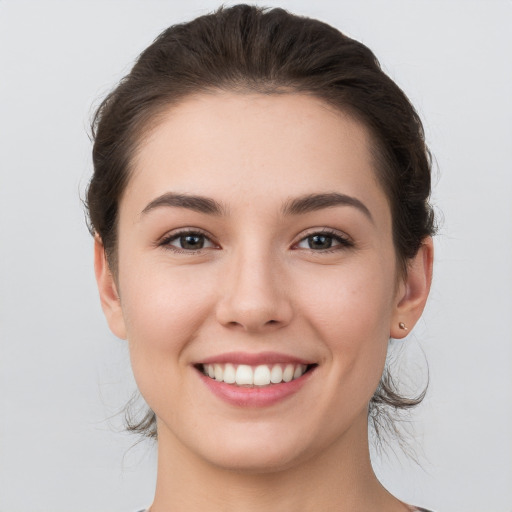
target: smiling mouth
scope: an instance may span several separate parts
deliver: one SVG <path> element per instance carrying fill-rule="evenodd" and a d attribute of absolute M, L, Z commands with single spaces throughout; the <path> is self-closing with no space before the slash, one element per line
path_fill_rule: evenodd
<path fill-rule="evenodd" d="M 244 387 L 262 387 L 275 385 L 290 382 L 299 378 L 318 365 L 314 364 L 273 364 L 269 365 L 263 364 L 254 366 L 242 364 L 225 363 L 225 364 L 216 363 L 210 364 L 202 364 L 196 365 L 196 368 L 206 376 L 214 380 L 235 386 Z"/>

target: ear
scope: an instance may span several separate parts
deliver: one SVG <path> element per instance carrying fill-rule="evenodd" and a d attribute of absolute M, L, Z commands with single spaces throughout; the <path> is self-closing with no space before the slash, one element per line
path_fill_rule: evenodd
<path fill-rule="evenodd" d="M 424 309 L 430 289 L 432 279 L 433 265 L 433 258 L 434 250 L 432 237 L 427 237 L 423 241 L 421 246 L 416 256 L 409 261 L 407 267 L 407 274 L 399 287 L 396 297 L 396 304 L 392 318 L 392 322 L 390 328 L 390 337 L 397 339 L 404 338 L 412 329 L 419 319 Z M 401 324 L 406 328 L 399 328 Z"/>
<path fill-rule="evenodd" d="M 111 331 L 118 337 L 122 339 L 126 339 L 126 330 L 121 305 L 121 301 L 119 296 L 114 278 L 108 264 L 103 244 L 99 236 L 96 235 L 94 243 L 94 262 L 95 274 L 101 302 L 102 308 Z"/>

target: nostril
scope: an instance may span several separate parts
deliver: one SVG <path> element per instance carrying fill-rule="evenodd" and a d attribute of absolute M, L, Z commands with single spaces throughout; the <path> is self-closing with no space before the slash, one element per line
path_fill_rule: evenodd
<path fill-rule="evenodd" d="M 265 297 L 256 295 L 253 297 L 239 297 L 234 294 L 232 296 L 220 301 L 217 305 L 216 310 L 216 316 L 218 321 L 224 326 L 232 329 L 241 328 L 249 332 L 254 332 L 268 329 L 273 330 L 287 325 L 293 315 L 291 307 L 285 300 L 273 301 Z"/>

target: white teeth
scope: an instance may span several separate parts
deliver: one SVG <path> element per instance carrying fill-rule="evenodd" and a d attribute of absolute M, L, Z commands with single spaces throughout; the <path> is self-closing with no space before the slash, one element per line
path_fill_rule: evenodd
<path fill-rule="evenodd" d="M 305 367 L 302 365 L 298 365 L 295 369 L 293 376 L 293 379 L 296 379 L 300 377 L 305 371 Z"/>
<path fill-rule="evenodd" d="M 271 372 L 267 365 L 258 365 L 254 371 L 254 375 L 253 384 L 257 386 L 262 386 L 269 385 L 271 381 Z"/>
<path fill-rule="evenodd" d="M 236 385 L 254 385 L 253 378 L 253 371 L 251 367 L 247 365 L 239 365 L 236 371 Z"/>
<path fill-rule="evenodd" d="M 203 364 L 203 373 L 213 379 L 230 384 L 235 384 L 239 386 L 267 386 L 271 384 L 287 383 L 302 376 L 306 372 L 307 366 L 299 364 L 290 364 L 260 365 L 253 367 L 246 365 L 235 365 L 231 363 L 223 364 Z"/>
<path fill-rule="evenodd" d="M 226 364 L 224 368 L 224 382 L 227 383 L 232 384 L 236 382 L 236 370 L 233 364 Z"/>
<path fill-rule="evenodd" d="M 223 381 L 223 369 L 221 365 L 217 364 L 215 364 L 214 367 L 214 374 L 215 380 L 219 381 Z"/>
<path fill-rule="evenodd" d="M 286 382 L 290 382 L 292 379 L 293 381 L 294 371 L 294 367 L 292 364 L 288 364 L 285 368 L 284 372 L 283 373 L 283 381 Z"/>
<path fill-rule="evenodd" d="M 270 373 L 270 381 L 273 383 L 278 383 L 282 382 L 283 378 L 283 373 L 282 369 L 280 365 L 274 365 Z"/>

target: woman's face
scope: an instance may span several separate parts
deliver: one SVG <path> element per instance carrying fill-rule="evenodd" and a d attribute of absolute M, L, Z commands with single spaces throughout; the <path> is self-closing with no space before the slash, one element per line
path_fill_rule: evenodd
<path fill-rule="evenodd" d="M 334 448 L 355 443 L 366 437 L 367 408 L 383 370 L 389 336 L 402 337 L 398 322 L 414 323 L 418 315 L 409 312 L 407 302 L 414 294 L 407 281 L 398 279 L 389 205 L 376 177 L 367 132 L 360 123 L 310 96 L 297 94 L 272 95 L 219 93 L 192 96 L 171 109 L 143 143 L 134 162 L 134 170 L 120 204 L 118 232 L 118 264 L 116 285 L 107 272 L 98 244 L 97 270 L 104 306 L 111 328 L 119 336 L 128 339 L 134 374 L 142 395 L 158 417 L 159 444 L 223 467 L 260 471 L 289 467 Z"/>

